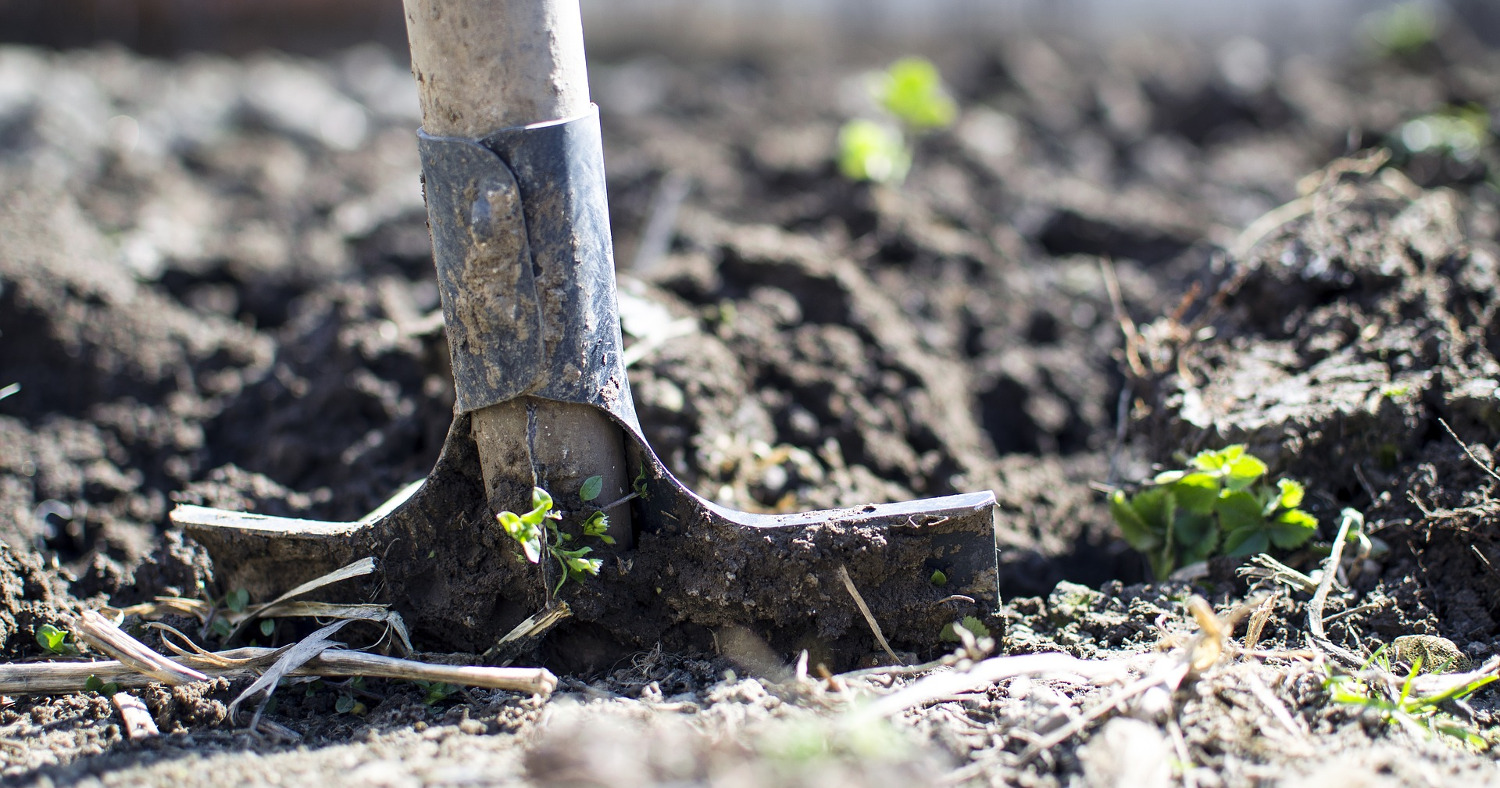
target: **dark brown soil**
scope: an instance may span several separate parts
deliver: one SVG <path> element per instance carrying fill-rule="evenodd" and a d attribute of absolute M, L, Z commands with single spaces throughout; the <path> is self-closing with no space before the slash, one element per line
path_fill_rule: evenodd
<path fill-rule="evenodd" d="M 800 56 L 680 64 L 653 55 L 596 64 L 626 345 L 645 351 L 629 373 L 645 432 L 669 469 L 707 498 L 741 510 L 779 512 L 992 489 L 1000 501 L 1001 607 L 983 612 L 1002 654 L 1060 651 L 1144 674 L 1193 628 L 1182 601 L 1199 592 L 1225 612 L 1248 595 L 1232 561 L 1215 560 L 1191 581 L 1142 585 L 1145 563 L 1118 539 L 1098 488 L 1138 480 L 1198 449 L 1245 441 L 1279 473 L 1305 480 L 1322 541 L 1284 561 L 1313 570 L 1344 506 L 1364 511 L 1378 550 L 1346 567 L 1350 587 L 1329 599 L 1330 639 L 1365 654 L 1405 634 L 1443 635 L 1480 664 L 1500 645 L 1500 541 L 1488 535 L 1500 479 L 1491 468 L 1500 420 L 1500 196 L 1492 182 L 1493 142 L 1472 156 L 1405 150 L 1401 124 L 1452 105 L 1500 103 L 1500 57 L 1457 34 L 1412 56 L 1327 64 L 1260 51 L 1263 70 L 1231 66 L 1225 53 L 1177 43 L 1018 40 L 965 45 L 936 55 L 963 109 L 957 125 L 916 141 L 913 173 L 900 188 L 848 183 L 832 163 L 839 123 L 860 110 L 859 74 L 894 54 L 838 64 Z M 432 467 L 451 421 L 453 396 L 417 176 L 415 96 L 404 68 L 381 49 L 357 49 L 320 61 L 284 58 L 148 60 L 114 50 L 51 53 L 6 47 L 0 54 L 0 379 L 21 387 L 0 402 L 0 647 L 8 661 L 42 658 L 33 630 L 89 606 L 134 604 L 162 593 L 221 598 L 226 589 L 202 550 L 166 525 L 174 501 L 320 519 L 356 519 Z M 296 743 L 250 734 L 227 719 L 230 684 L 139 691 L 164 736 L 141 744 L 124 741 L 113 706 L 97 694 L 0 700 L 0 769 L 18 783 L 170 784 L 308 782 L 603 784 L 1152 784 L 1241 785 L 1308 780 L 1304 758 L 1378 784 L 1490 774 L 1491 758 L 1329 700 L 1324 661 L 1304 654 L 1306 592 L 1281 595 L 1259 643 L 1273 655 L 1225 663 L 1158 704 L 1089 728 L 1024 765 L 1015 754 L 1104 700 L 1114 687 L 1051 675 L 996 682 L 870 723 L 849 694 L 883 695 L 909 679 L 861 676 L 823 683 L 790 673 L 796 653 L 726 647 L 712 631 L 584 671 L 567 651 L 586 634 L 568 630 L 529 659 L 574 669 L 552 701 L 474 690 L 433 702 L 408 682 L 298 684 L 283 688 L 269 717 L 303 738 Z M 1481 692 L 1463 715 L 1488 740 L 1492 704 Z M 342 696 L 359 698 L 364 712 L 339 711 Z M 645 237 L 662 217 L 673 232 Z M 320 106 L 319 125 L 295 108 Z"/>

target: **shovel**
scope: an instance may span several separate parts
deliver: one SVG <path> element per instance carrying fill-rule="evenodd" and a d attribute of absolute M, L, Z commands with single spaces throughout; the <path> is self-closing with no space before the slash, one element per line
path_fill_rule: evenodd
<path fill-rule="evenodd" d="M 840 665 L 882 646 L 921 651 L 934 647 L 947 624 L 994 608 L 999 593 L 992 492 L 784 515 L 745 514 L 707 502 L 677 481 L 649 447 L 635 413 L 622 357 L 598 115 L 589 98 L 578 0 L 404 0 L 413 64 L 424 116 L 418 140 L 438 280 L 457 393 L 456 414 L 432 473 L 357 522 L 320 522 L 178 505 L 170 517 L 209 551 L 223 586 L 266 598 L 364 557 L 377 558 L 379 569 L 357 593 L 401 612 L 420 645 L 492 654 L 498 642 L 541 611 L 567 611 L 573 617 L 548 638 L 603 660 L 648 647 L 707 651 L 725 631 L 749 632 L 783 654 L 805 647 Z M 532 511 L 535 487 L 550 492 L 558 535 L 525 550 L 496 516 Z M 545 552 L 564 546 L 597 575 Z"/>

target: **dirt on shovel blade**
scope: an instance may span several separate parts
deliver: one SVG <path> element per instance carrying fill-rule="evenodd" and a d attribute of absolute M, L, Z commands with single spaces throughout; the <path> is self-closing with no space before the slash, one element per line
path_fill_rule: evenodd
<path fill-rule="evenodd" d="M 605 664 L 588 664 L 588 633 L 565 623 L 512 659 L 554 669 L 562 681 L 551 698 L 386 679 L 287 679 L 264 708 L 256 732 L 227 712 L 248 679 L 134 689 L 161 735 L 132 741 L 105 686 L 58 696 L 0 691 L 0 775 L 13 784 L 1064 785 L 1464 784 L 1494 779 L 1495 695 L 1481 685 L 1500 638 L 1500 474 L 1500 204 L 1490 110 L 1500 104 L 1500 57 L 1456 28 L 1412 47 L 1319 62 L 1239 41 L 1229 49 L 1160 41 L 1109 45 L 1031 37 L 954 46 L 933 54 L 960 108 L 954 125 L 913 139 L 911 172 L 900 186 L 849 182 L 835 164 L 840 124 L 863 112 L 862 75 L 906 52 L 840 60 L 786 55 L 686 62 L 645 55 L 592 64 L 593 95 L 601 108 L 630 380 L 646 434 L 672 471 L 707 498 L 741 510 L 789 511 L 993 489 L 999 500 L 1001 605 L 904 652 L 834 655 L 816 637 L 779 651 L 731 626 Z M 202 549 L 166 525 L 174 502 L 318 519 L 357 519 L 432 467 L 452 417 L 453 396 L 418 175 L 415 90 L 400 56 L 369 46 L 310 60 L 272 54 L 152 60 L 113 49 L 59 52 L 0 47 L 0 654 L 9 666 L 60 658 L 72 641 L 40 637 L 84 610 L 178 596 L 203 602 L 163 619 L 206 648 L 294 643 L 319 626 L 312 618 L 247 626 L 234 644 L 194 610 L 231 618 L 263 601 L 223 586 Z M 1223 556 L 1159 583 L 1119 535 L 1102 490 L 1136 484 L 1200 451 L 1238 443 L 1305 488 L 1319 534 L 1277 558 L 1315 583 L 1346 506 L 1367 523 L 1320 599 L 1296 580 L 1256 583 Z M 1413 657 L 1485 670 L 1447 701 L 1409 672 Z M 382 629 L 357 622 L 335 636 L 353 648 L 374 644 Z M 160 633 L 128 617 L 125 628 L 162 651 Z M 484 665 L 484 655 L 420 654 L 424 660 Z M 407 621 L 419 648 L 443 621 Z M 1327 639 L 1311 638 L 1310 613 L 1322 616 Z M 1218 614 L 1188 611 L 1197 594 Z"/>

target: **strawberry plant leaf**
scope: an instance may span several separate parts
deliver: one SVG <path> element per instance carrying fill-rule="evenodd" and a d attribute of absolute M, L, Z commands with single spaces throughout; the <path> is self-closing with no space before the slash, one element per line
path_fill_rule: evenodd
<path fill-rule="evenodd" d="M 1264 552 L 1269 549 L 1269 541 L 1265 530 L 1253 528 L 1246 528 L 1236 531 L 1232 531 L 1227 534 L 1224 544 L 1224 553 L 1229 556 L 1240 557 L 1252 555 Z"/>
<path fill-rule="evenodd" d="M 1206 515 L 1212 512 L 1219 497 L 1220 483 L 1218 478 L 1208 473 L 1200 472 L 1185 475 L 1171 485 L 1179 507 L 1193 513 Z"/>
<path fill-rule="evenodd" d="M 1111 494 L 1109 502 L 1110 510 L 1126 541 L 1133 548 L 1142 552 L 1147 552 L 1161 546 L 1162 536 L 1147 523 L 1135 506 L 1133 501 L 1127 498 L 1123 491 L 1116 490 Z"/>
<path fill-rule="evenodd" d="M 1281 512 L 1269 525 L 1268 531 L 1270 540 L 1280 549 L 1291 549 L 1301 546 L 1317 531 L 1317 519 L 1299 508 Z"/>

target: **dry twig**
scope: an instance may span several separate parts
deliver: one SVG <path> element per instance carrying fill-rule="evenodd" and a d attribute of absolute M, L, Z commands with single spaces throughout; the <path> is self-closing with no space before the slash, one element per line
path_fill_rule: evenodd
<path fill-rule="evenodd" d="M 167 685 L 178 685 L 194 681 L 206 680 L 207 676 L 197 670 L 178 664 L 156 652 L 122 630 L 115 624 L 93 610 L 86 610 L 80 617 L 76 626 L 79 636 L 92 647 L 115 658 L 135 671 Z"/>
<path fill-rule="evenodd" d="M 557 678 L 547 669 L 440 665 L 340 649 L 332 649 L 323 652 L 289 674 L 295 676 L 339 677 L 354 676 L 436 682 L 467 686 L 549 695 L 557 687 Z M 96 661 L 0 664 L 0 692 L 19 694 L 65 694 L 85 691 L 91 676 L 106 684 L 115 683 L 124 688 L 148 686 L 156 681 L 115 660 Z M 180 666 L 198 669 L 210 677 L 247 678 L 273 662 L 285 650 L 262 647 L 245 647 L 226 651 L 171 659 Z"/>
<path fill-rule="evenodd" d="M 846 589 L 852 597 L 874 635 L 878 643 L 888 656 L 898 665 L 904 663 L 893 651 L 882 632 L 876 619 L 854 584 L 845 566 L 841 563 L 838 568 L 838 574 Z"/>

